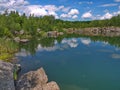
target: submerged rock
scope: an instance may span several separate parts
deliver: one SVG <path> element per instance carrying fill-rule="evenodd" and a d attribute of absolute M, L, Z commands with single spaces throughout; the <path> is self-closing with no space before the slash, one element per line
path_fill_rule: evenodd
<path fill-rule="evenodd" d="M 4 62 L 0 60 L 0 90 L 15 90 L 14 82 L 13 75 L 13 65 L 10 63 Z"/>
<path fill-rule="evenodd" d="M 55 83 L 57 82 L 52 82 L 54 81 L 47 83 L 48 81 L 47 74 L 46 76 L 45 72 L 43 68 L 41 68 L 36 71 L 31 71 L 27 73 L 22 76 L 21 77 L 18 81 L 17 84 L 17 88 L 16 86 L 17 90 L 60 90 L 57 84 Z"/>

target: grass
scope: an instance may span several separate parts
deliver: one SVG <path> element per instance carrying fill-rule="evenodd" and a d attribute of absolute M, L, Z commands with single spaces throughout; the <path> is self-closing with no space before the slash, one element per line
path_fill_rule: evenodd
<path fill-rule="evenodd" d="M 14 53 L 18 51 L 18 45 L 14 42 L 12 40 L 0 38 L 0 60 L 9 61 L 14 55 Z"/>

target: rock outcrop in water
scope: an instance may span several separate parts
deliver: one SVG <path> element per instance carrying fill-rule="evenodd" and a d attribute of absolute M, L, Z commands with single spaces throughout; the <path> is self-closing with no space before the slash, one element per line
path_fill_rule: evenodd
<path fill-rule="evenodd" d="M 14 65 L 10 63 L 4 62 L 0 60 L 0 90 L 16 90 L 14 89 L 19 90 L 60 90 L 59 87 L 56 82 L 52 81 L 53 82 L 48 82 L 48 79 L 46 74 L 45 73 L 44 69 L 42 68 L 41 68 L 36 71 L 31 71 L 27 73 L 20 77 L 20 78 L 16 84 L 16 86 L 15 88 L 13 76 Z"/>
<path fill-rule="evenodd" d="M 21 77 L 17 83 L 17 88 L 16 86 L 17 90 L 60 90 L 57 84 L 55 84 L 57 83 L 53 81 L 48 83 L 47 84 L 48 80 L 47 75 L 46 75 L 44 70 L 42 69 L 44 68 L 41 68 L 36 71 L 31 71 L 27 73 L 22 76 Z"/>

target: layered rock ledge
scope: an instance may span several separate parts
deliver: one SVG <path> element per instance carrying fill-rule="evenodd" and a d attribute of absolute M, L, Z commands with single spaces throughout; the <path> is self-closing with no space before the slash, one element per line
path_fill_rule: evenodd
<path fill-rule="evenodd" d="M 17 81 L 16 86 L 15 88 L 13 76 L 14 65 L 10 63 L 4 62 L 0 60 L 0 90 L 60 90 L 60 89 L 56 82 L 53 81 L 49 82 L 48 81 L 47 75 L 46 74 L 43 68 L 41 68 L 35 71 L 31 71 L 21 76 L 19 80 Z"/>

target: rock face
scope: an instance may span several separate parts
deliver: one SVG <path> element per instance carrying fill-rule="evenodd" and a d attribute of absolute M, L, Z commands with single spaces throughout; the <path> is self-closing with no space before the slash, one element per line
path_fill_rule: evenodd
<path fill-rule="evenodd" d="M 57 84 L 55 84 L 57 83 L 53 81 L 48 83 L 47 84 L 48 80 L 47 75 L 46 75 L 44 70 L 42 69 L 44 68 L 41 68 L 36 71 L 31 71 L 27 73 L 22 76 L 21 77 L 17 83 L 17 85 L 16 89 L 19 90 L 60 90 Z"/>
<path fill-rule="evenodd" d="M 76 34 L 85 35 L 98 36 L 98 35 L 105 36 L 110 36 L 111 37 L 116 36 L 120 36 L 120 27 L 116 27 L 110 26 L 112 27 L 97 27 L 85 28 L 81 29 L 83 28 L 80 29 L 76 29 L 72 28 L 64 29 L 64 32 L 65 30 L 67 34 Z"/>
<path fill-rule="evenodd" d="M 18 42 L 25 43 L 29 41 L 30 40 L 26 39 L 20 39 L 20 37 L 16 37 L 15 36 L 14 41 L 20 43 Z"/>
<path fill-rule="evenodd" d="M 36 71 L 31 71 L 27 73 L 22 76 L 21 77 L 16 84 L 16 88 L 15 88 L 13 75 L 14 65 L 10 63 L 4 62 L 0 60 L 0 90 L 16 90 L 14 89 L 19 90 L 60 90 L 56 82 L 53 81 L 48 83 L 47 84 L 48 80 L 47 75 L 46 75 L 44 70 L 42 69 L 44 68 L 41 68 Z"/>
<path fill-rule="evenodd" d="M 50 37 L 54 37 L 55 38 L 59 36 L 61 36 L 65 33 L 61 32 L 55 31 L 49 31 L 48 33 L 47 31 L 47 36 Z"/>
<path fill-rule="evenodd" d="M 41 90 L 60 90 L 56 82 L 52 81 L 48 83 L 44 85 L 43 84 L 43 89 Z"/>
<path fill-rule="evenodd" d="M 10 63 L 2 62 L 0 59 L 0 90 L 15 90 L 13 76 L 13 65 Z"/>

